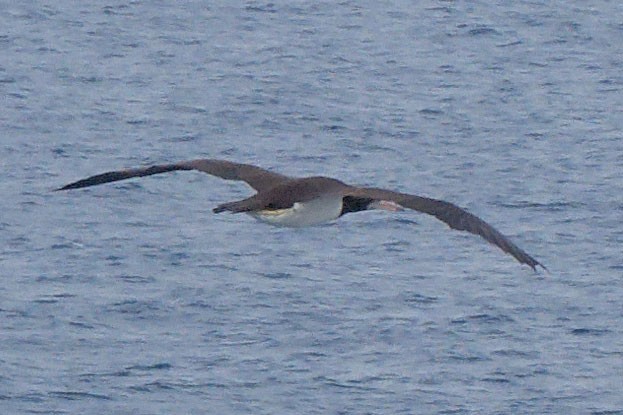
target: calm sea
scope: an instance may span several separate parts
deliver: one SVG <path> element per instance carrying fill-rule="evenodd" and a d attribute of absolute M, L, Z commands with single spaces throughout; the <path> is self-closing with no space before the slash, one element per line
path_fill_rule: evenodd
<path fill-rule="evenodd" d="M 615 1 L 397 1 L 285 2 L 61 1 L 0 3 L 0 414 L 623 414 L 623 3 Z M 196 172 L 178 172 L 58 194 L 51 189 L 107 170 L 201 157 L 220 158 L 256 164 L 291 175 L 330 175 L 354 184 L 383 187 L 453 201 L 493 224 L 550 269 L 537 274 L 473 235 L 452 231 L 433 218 L 413 212 L 363 212 L 328 225 L 304 229 L 276 229 L 239 215 L 213 215 L 213 206 L 252 194 L 243 183 L 227 182 Z"/>

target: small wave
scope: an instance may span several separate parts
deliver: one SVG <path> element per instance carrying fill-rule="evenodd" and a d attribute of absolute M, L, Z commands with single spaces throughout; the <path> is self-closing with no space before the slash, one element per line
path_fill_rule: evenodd
<path fill-rule="evenodd" d="M 139 392 L 152 392 L 158 390 L 172 390 L 176 388 L 171 384 L 166 383 L 158 381 L 150 382 L 143 385 L 131 386 L 129 389 Z"/>
<path fill-rule="evenodd" d="M 497 35 L 498 33 L 496 30 L 490 27 L 486 26 L 476 27 L 478 28 L 470 29 L 467 33 L 471 36 L 492 35 Z"/>
<path fill-rule="evenodd" d="M 433 296 L 428 296 L 416 293 L 412 294 L 410 294 L 405 300 L 405 302 L 414 304 L 423 305 L 427 305 L 432 304 L 438 301 L 438 298 Z"/>
<path fill-rule="evenodd" d="M 259 275 L 266 278 L 273 279 L 288 279 L 292 277 L 292 274 L 285 272 L 274 272 L 272 273 L 260 273 Z"/>
<path fill-rule="evenodd" d="M 606 329 L 586 328 L 578 328 L 573 330 L 570 332 L 574 335 L 582 336 L 586 335 L 593 336 L 600 336 L 606 334 L 610 332 L 611 331 Z"/>
<path fill-rule="evenodd" d="M 156 281 L 155 277 L 150 276 L 130 275 L 120 275 L 116 278 L 132 284 L 139 284 L 152 283 Z"/>
<path fill-rule="evenodd" d="M 69 321 L 69 325 L 80 328 L 88 329 L 92 329 L 96 327 L 88 323 L 71 321 L 70 323 Z"/>
<path fill-rule="evenodd" d="M 155 370 L 161 370 L 168 369 L 172 368 L 172 365 L 166 362 L 160 362 L 162 363 L 157 363 L 150 365 L 135 365 L 125 368 L 129 371 L 134 370 L 146 371 Z"/>
<path fill-rule="evenodd" d="M 487 377 L 480 379 L 484 382 L 495 383 L 510 383 L 510 380 L 506 378 L 502 377 Z"/>
<path fill-rule="evenodd" d="M 523 201 L 521 201 L 514 203 L 500 203 L 496 205 L 507 208 L 516 209 L 525 209 L 530 208 L 546 210 L 551 211 L 562 211 L 570 208 L 574 209 L 581 208 L 585 207 L 585 204 L 576 202 L 561 202 L 543 203 Z"/>
<path fill-rule="evenodd" d="M 49 393 L 50 396 L 56 397 L 68 400 L 78 400 L 89 399 L 108 400 L 112 400 L 112 398 L 106 395 L 92 393 L 86 392 L 64 391 L 54 391 Z"/>

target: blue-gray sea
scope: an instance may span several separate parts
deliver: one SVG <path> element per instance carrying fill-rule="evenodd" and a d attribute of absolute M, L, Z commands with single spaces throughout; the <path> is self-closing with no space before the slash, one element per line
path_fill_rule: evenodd
<path fill-rule="evenodd" d="M 623 414 L 623 3 L 616 1 L 281 1 L 0 1 L 0 414 Z M 474 235 L 453 231 L 436 219 L 416 212 L 367 212 L 350 215 L 332 224 L 303 229 L 276 229 L 244 215 L 212 214 L 214 206 L 253 194 L 247 186 L 195 172 L 176 172 L 67 192 L 52 192 L 61 185 L 108 170 L 205 157 L 252 163 L 293 176 L 329 175 L 353 184 L 383 187 L 452 201 L 490 222 L 550 269 L 536 273 Z"/>

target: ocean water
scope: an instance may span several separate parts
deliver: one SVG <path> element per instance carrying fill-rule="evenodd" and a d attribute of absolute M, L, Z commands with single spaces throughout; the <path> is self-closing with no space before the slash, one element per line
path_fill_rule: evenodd
<path fill-rule="evenodd" d="M 0 2 L 0 382 L 0 414 L 623 414 L 623 5 L 612 1 L 230 2 L 107 1 Z M 220 158 L 256 164 L 291 175 L 330 175 L 354 184 L 384 187 L 452 201 L 493 224 L 550 269 L 536 273 L 475 236 L 449 230 L 444 224 L 417 212 L 352 214 L 332 224 L 304 229 L 276 229 L 243 215 L 212 215 L 213 206 L 252 194 L 243 183 L 228 182 L 196 172 L 178 172 L 62 193 L 52 189 L 107 170 L 201 157 Z"/>

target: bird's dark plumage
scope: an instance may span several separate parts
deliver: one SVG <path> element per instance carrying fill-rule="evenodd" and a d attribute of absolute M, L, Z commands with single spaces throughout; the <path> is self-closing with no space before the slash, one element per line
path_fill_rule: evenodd
<path fill-rule="evenodd" d="M 195 170 L 200 171 L 228 180 L 235 180 L 244 181 L 258 192 L 264 191 L 278 183 L 288 180 L 287 176 L 276 173 L 251 165 L 231 162 L 226 160 L 204 159 L 197 159 L 170 164 L 158 165 L 137 168 L 133 168 L 109 172 L 89 177 L 85 179 L 74 182 L 62 187 L 56 190 L 65 190 L 81 188 L 96 185 L 137 177 L 141 177 L 173 171 L 180 170 Z"/>

